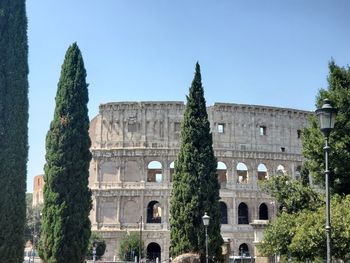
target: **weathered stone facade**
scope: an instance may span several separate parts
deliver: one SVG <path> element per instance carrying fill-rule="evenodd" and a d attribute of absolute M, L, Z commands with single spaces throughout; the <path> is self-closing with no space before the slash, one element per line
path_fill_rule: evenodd
<path fill-rule="evenodd" d="M 43 192 L 44 188 L 44 175 L 38 175 L 34 177 L 33 192 L 32 205 L 33 207 L 39 205 L 39 204 L 43 204 L 44 200 Z"/>
<path fill-rule="evenodd" d="M 100 105 L 99 114 L 91 121 L 90 134 L 92 142 L 91 150 L 93 155 L 90 167 L 89 184 L 93 193 L 93 208 L 90 215 L 93 229 L 101 232 L 107 242 L 106 258 L 112 259 L 116 255 L 121 237 L 128 233 L 140 231 L 139 220 L 142 216 L 142 238 L 149 253 L 154 257 L 160 257 L 161 261 L 167 261 L 169 257 L 169 207 L 173 166 L 179 146 L 180 124 L 185 106 L 183 102 L 119 102 Z M 221 184 L 222 234 L 230 249 L 227 253 L 238 257 L 241 253 L 254 257 L 254 230 L 250 223 L 257 219 L 269 220 L 274 217 L 276 206 L 274 200 L 258 190 L 258 181 L 267 179 L 278 172 L 285 172 L 295 179 L 299 176 L 298 170 L 302 163 L 300 132 L 303 127 L 307 126 L 307 119 L 311 112 L 291 109 L 262 106 L 216 103 L 207 109 L 213 137 L 213 145 L 218 162 L 218 177 Z"/>

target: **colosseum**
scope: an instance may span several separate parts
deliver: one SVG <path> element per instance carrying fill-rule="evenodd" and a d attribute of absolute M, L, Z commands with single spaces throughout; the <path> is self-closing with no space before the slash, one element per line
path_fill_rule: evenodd
<path fill-rule="evenodd" d="M 92 230 L 100 232 L 108 243 L 105 259 L 111 260 L 117 257 L 120 241 L 123 236 L 130 233 L 141 234 L 149 258 L 164 262 L 169 261 L 170 232 L 169 227 L 169 208 L 174 162 L 180 145 L 179 138 L 181 122 L 185 106 L 183 102 L 163 101 L 149 102 L 119 102 L 103 104 L 99 106 L 99 114 L 91 121 L 90 134 L 92 142 L 91 150 L 93 157 L 91 162 L 89 184 L 93 193 L 93 207 L 91 214 Z M 302 162 L 300 133 L 302 128 L 308 126 L 308 117 L 314 113 L 302 110 L 264 106 L 216 103 L 207 108 L 213 139 L 213 145 L 218 163 L 217 168 L 218 179 L 221 185 L 221 232 L 226 245 L 225 253 L 233 260 L 238 258 L 248 263 L 257 256 L 255 245 L 260 239 L 265 224 L 275 216 L 277 205 L 273 199 L 259 190 L 258 181 L 265 180 L 277 173 L 286 173 L 293 178 L 298 178 Z"/>

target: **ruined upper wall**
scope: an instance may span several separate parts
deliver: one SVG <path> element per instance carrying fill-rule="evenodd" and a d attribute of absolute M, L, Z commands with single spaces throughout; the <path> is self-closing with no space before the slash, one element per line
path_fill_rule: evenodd
<path fill-rule="evenodd" d="M 211 124 L 211 129 L 213 133 L 214 148 L 228 148 L 236 150 L 244 150 L 274 152 L 283 152 L 301 154 L 301 142 L 300 137 L 302 128 L 308 127 L 308 118 L 313 114 L 312 112 L 286 108 L 252 105 L 221 103 L 216 103 L 208 109 L 208 113 Z M 224 132 L 219 131 L 223 128 Z"/>
<path fill-rule="evenodd" d="M 300 110 L 265 106 L 220 103 L 216 103 L 208 108 L 208 115 L 212 130 L 215 149 L 222 149 L 273 152 L 284 151 L 290 153 L 301 154 L 300 130 L 308 125 L 307 118 L 314 113 Z M 92 148 L 100 149 L 127 148 L 179 148 L 180 124 L 185 106 L 183 102 L 175 102 L 167 101 L 157 102 L 149 101 L 147 102 L 121 102 L 109 103 L 100 105 L 99 114 L 91 121 L 90 134 L 92 141 Z"/>

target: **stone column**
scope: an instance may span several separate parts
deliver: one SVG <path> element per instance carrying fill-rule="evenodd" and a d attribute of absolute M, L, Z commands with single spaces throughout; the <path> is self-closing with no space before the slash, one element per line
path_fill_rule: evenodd
<path fill-rule="evenodd" d="M 116 214 L 116 227 L 119 228 L 120 228 L 120 214 L 121 200 L 121 196 L 117 196 L 116 199 L 117 208 L 116 211 L 117 209 Z"/>
<path fill-rule="evenodd" d="M 254 241 L 253 243 L 254 247 L 255 263 L 269 263 L 269 259 L 270 258 L 261 256 L 257 248 L 257 243 L 258 245 L 261 241 L 263 237 L 263 232 L 269 222 L 269 220 L 255 220 L 249 224 L 253 227 L 254 231 Z"/>

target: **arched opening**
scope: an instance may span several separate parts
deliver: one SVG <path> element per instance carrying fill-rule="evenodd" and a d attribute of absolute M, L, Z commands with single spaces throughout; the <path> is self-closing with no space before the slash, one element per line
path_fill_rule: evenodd
<path fill-rule="evenodd" d="M 240 245 L 239 248 L 239 256 L 244 257 L 248 257 L 250 256 L 249 249 L 248 245 L 245 243 L 244 243 Z"/>
<path fill-rule="evenodd" d="M 149 263 L 149 261 L 154 262 L 156 262 L 158 257 L 158 262 L 161 262 L 161 249 L 160 245 L 154 242 L 151 242 L 147 247 L 147 258 Z"/>
<path fill-rule="evenodd" d="M 147 223 L 161 223 L 161 209 L 160 205 L 158 201 L 152 201 L 148 204 L 147 209 Z"/>
<path fill-rule="evenodd" d="M 218 162 L 217 165 L 217 170 L 218 180 L 222 188 L 226 183 L 227 181 L 227 168 L 226 164 L 222 162 Z"/>
<path fill-rule="evenodd" d="M 174 181 L 173 180 L 173 175 L 175 170 L 174 167 L 174 162 L 175 161 L 171 162 L 169 167 L 170 169 L 170 182 Z"/>
<path fill-rule="evenodd" d="M 260 165 L 259 163 L 258 170 L 258 180 L 264 180 L 268 179 L 267 169 L 265 165 L 261 163 Z"/>
<path fill-rule="evenodd" d="M 227 206 L 226 205 L 224 202 L 220 202 L 221 219 L 221 224 L 228 224 L 227 210 Z"/>
<path fill-rule="evenodd" d="M 243 202 L 239 204 L 238 209 L 238 224 L 249 224 L 248 213 L 248 206 Z"/>
<path fill-rule="evenodd" d="M 238 183 L 242 183 L 244 184 L 248 183 L 248 171 L 247 167 L 243 162 L 242 164 L 241 162 L 237 164 L 237 166 L 236 170 L 237 168 Z"/>
<path fill-rule="evenodd" d="M 148 182 L 162 182 L 162 166 L 160 162 L 158 161 L 152 161 L 148 164 L 147 181 Z"/>
<path fill-rule="evenodd" d="M 280 164 L 280 165 L 277 166 L 276 173 L 282 175 L 284 175 L 286 172 L 284 166 Z"/>
<path fill-rule="evenodd" d="M 259 219 L 262 220 L 268 220 L 268 206 L 264 203 L 262 203 L 259 207 Z"/>

